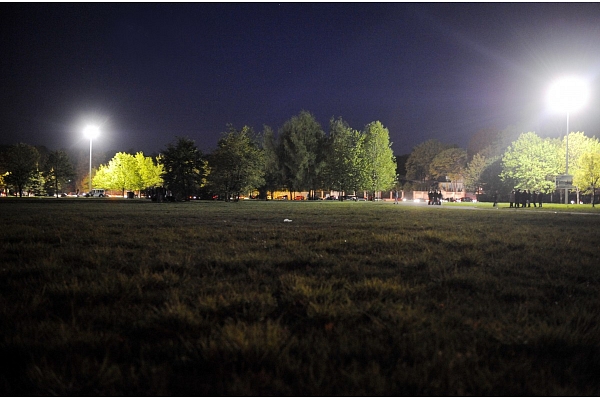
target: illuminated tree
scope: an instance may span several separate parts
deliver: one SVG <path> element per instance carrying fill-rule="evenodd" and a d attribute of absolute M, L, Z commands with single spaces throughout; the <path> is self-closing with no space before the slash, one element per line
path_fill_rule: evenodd
<path fill-rule="evenodd" d="M 336 120 L 332 118 L 330 121 L 330 131 L 328 140 L 325 173 L 327 184 L 333 189 L 344 192 L 351 190 L 356 191 L 367 187 L 368 181 L 368 173 L 364 149 L 366 137 L 360 132 L 353 129 L 344 121 L 340 118 Z"/>
<path fill-rule="evenodd" d="M 364 145 L 363 149 L 364 159 L 364 164 L 367 168 L 367 177 L 366 188 L 373 192 L 391 189 L 394 185 L 396 178 L 396 163 L 391 146 L 392 144 L 389 139 L 389 131 L 378 120 L 367 125 L 363 131 L 364 139 Z"/>
<path fill-rule="evenodd" d="M 163 184 L 162 174 L 164 173 L 163 165 L 160 161 L 160 157 L 156 162 L 150 157 L 145 157 L 142 152 L 139 152 L 134 155 L 137 173 L 139 177 L 139 186 L 131 188 L 139 190 L 160 186 Z"/>
<path fill-rule="evenodd" d="M 119 152 L 109 161 L 108 165 L 100 165 L 97 172 L 92 181 L 94 186 L 114 190 L 121 190 L 124 197 L 126 190 L 135 190 L 140 188 L 141 184 L 141 179 L 138 173 L 136 160 L 132 155 L 125 153 Z"/>
<path fill-rule="evenodd" d="M 575 176 L 577 170 L 581 168 L 581 158 L 585 153 L 592 152 L 596 152 L 600 151 L 600 142 L 594 137 L 591 138 L 586 136 L 583 132 L 577 132 L 575 133 L 571 132 L 568 137 L 569 161 L 569 173 Z M 564 159 L 566 151 L 566 136 L 564 136 L 561 145 L 562 146 L 560 151 Z"/>
<path fill-rule="evenodd" d="M 591 193 L 592 206 L 595 207 L 595 191 L 600 179 L 600 151 L 594 152 L 585 152 L 580 158 L 580 166 L 576 171 L 573 178 L 573 183 L 584 190 L 584 192 Z"/>
<path fill-rule="evenodd" d="M 504 181 L 509 180 L 513 181 L 516 188 L 532 190 L 540 190 L 545 193 L 553 191 L 555 187 L 554 176 L 564 172 L 564 157 L 560 153 L 560 142 L 555 139 L 541 139 L 538 135 L 533 132 L 524 133 L 507 149 L 502 158 L 502 162 L 503 170 L 500 176 Z"/>
<path fill-rule="evenodd" d="M 93 182 L 94 186 L 114 190 L 121 190 L 124 196 L 126 190 L 140 191 L 143 189 L 162 185 L 162 180 L 163 166 L 159 163 L 155 163 L 151 157 L 145 157 L 142 152 L 138 152 L 135 156 L 125 153 L 118 153 L 111 159 L 107 165 L 101 165 L 93 178 Z"/>

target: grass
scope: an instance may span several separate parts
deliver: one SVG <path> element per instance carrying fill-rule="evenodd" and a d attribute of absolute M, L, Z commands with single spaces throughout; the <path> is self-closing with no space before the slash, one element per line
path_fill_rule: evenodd
<path fill-rule="evenodd" d="M 0 394 L 28 396 L 135 395 L 399 395 L 598 396 L 600 358 L 598 238 L 599 215 L 587 206 L 544 205 L 544 209 L 510 210 L 503 203 L 498 211 L 485 204 L 446 207 L 395 205 L 390 203 L 318 202 L 203 202 L 158 204 L 137 200 L 55 199 L 51 200 L 1 199 L 0 258 Z"/>

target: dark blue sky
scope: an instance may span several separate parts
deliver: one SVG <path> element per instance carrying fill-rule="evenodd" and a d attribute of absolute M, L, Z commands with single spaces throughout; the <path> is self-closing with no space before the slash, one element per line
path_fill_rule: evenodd
<path fill-rule="evenodd" d="M 590 80 L 592 100 L 585 109 L 571 116 L 571 128 L 600 137 L 598 74 L 600 70 L 600 5 L 593 3 L 244 3 L 108 3 L 100 4 L 78 3 L 1 3 L 1 77 L 0 140 L 2 144 L 24 143 L 45 145 L 52 149 L 90 146 L 80 132 L 88 122 L 100 123 L 103 135 L 93 145 L 109 150 L 141 150 L 148 154 L 164 148 L 178 136 L 191 137 L 204 152 L 211 151 L 228 123 L 251 126 L 259 132 L 265 123 L 277 130 L 284 122 L 304 109 L 313 113 L 327 132 L 330 117 L 342 117 L 358 130 L 377 119 L 389 128 L 395 154 L 403 154 L 429 138 L 465 147 L 475 131 L 492 127 L 502 129 L 509 125 L 555 137 L 565 134 L 565 116 L 548 112 L 543 96 L 554 76 L 576 73 Z"/>

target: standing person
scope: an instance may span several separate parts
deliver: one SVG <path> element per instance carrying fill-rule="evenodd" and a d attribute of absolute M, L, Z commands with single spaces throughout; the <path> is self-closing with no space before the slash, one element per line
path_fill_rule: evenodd
<path fill-rule="evenodd" d="M 534 206 L 534 208 L 537 207 L 538 193 L 535 189 L 532 194 L 532 202 Z"/>
<path fill-rule="evenodd" d="M 433 194 L 432 189 L 429 189 L 428 194 L 428 205 L 431 205 L 432 204 Z"/>
<path fill-rule="evenodd" d="M 515 194 L 515 207 L 518 208 L 520 207 L 521 199 L 521 194 L 520 189 L 516 189 Z"/>
<path fill-rule="evenodd" d="M 510 204 L 509 203 L 509 208 L 513 208 L 513 206 L 515 202 L 515 190 L 513 189 L 510 194 L 509 196 L 509 200 Z"/>
<path fill-rule="evenodd" d="M 527 191 L 525 190 L 524 189 L 521 195 L 522 208 L 528 207 L 527 206 Z"/>
<path fill-rule="evenodd" d="M 543 193 L 540 190 L 538 193 L 538 202 L 540 209 L 542 206 Z"/>
<path fill-rule="evenodd" d="M 531 190 L 527 190 L 526 200 L 527 204 L 527 207 L 530 208 L 531 206 Z"/>
<path fill-rule="evenodd" d="M 498 192 L 497 189 L 493 195 L 493 207 L 496 208 L 497 208 L 498 198 Z"/>

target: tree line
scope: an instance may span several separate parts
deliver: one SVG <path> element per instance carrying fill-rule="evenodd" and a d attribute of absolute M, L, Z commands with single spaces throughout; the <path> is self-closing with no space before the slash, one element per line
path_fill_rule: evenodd
<path fill-rule="evenodd" d="M 600 142 L 594 137 L 588 137 L 582 132 L 572 132 L 567 136 L 556 138 L 543 138 L 534 132 L 519 133 L 514 127 L 508 127 L 501 131 L 483 130 L 472 136 L 468 150 L 444 144 L 436 140 L 429 140 L 416 146 L 407 158 L 401 180 L 403 190 L 427 190 L 439 180 L 448 180 L 453 183 L 462 180 L 467 190 L 472 192 L 489 194 L 497 192 L 506 197 L 513 189 L 534 190 L 547 194 L 556 191 L 555 178 L 566 171 L 566 156 L 568 140 L 568 171 L 573 177 L 573 186 L 585 194 L 591 194 L 593 204 L 595 191 L 600 179 Z"/>
<path fill-rule="evenodd" d="M 303 111 L 285 122 L 277 132 L 267 125 L 258 133 L 248 126 L 238 129 L 231 125 L 222 134 L 214 151 L 204 155 L 191 139 L 178 137 L 157 155 L 145 156 L 140 152 L 119 152 L 94 170 L 93 185 L 107 189 L 140 191 L 151 187 L 163 187 L 176 199 L 185 200 L 196 196 L 229 200 L 254 191 L 263 199 L 277 191 L 308 192 L 311 198 L 317 197 L 319 190 L 347 193 L 362 191 L 374 192 L 392 189 L 408 191 L 429 189 L 439 181 L 448 181 L 456 187 L 461 180 L 468 191 L 480 194 L 497 192 L 506 196 L 512 189 L 526 189 L 549 193 L 555 190 L 554 178 L 564 172 L 567 138 L 542 138 L 534 132 L 519 133 L 513 126 L 500 131 L 492 129 L 481 130 L 472 136 L 467 150 L 432 139 L 415 146 L 410 154 L 394 157 L 388 131 L 379 121 L 369 123 L 361 130 L 354 129 L 341 118 L 330 118 L 327 133 L 310 112 Z M 88 178 L 86 169 L 73 167 L 73 157 L 62 150 L 47 152 L 35 147 L 21 143 L 0 150 L 0 187 L 13 189 L 14 193 L 20 194 L 26 191 L 36 194 L 48 193 L 58 195 L 70 187 L 87 187 Z M 594 193 L 600 179 L 600 142 L 578 131 L 568 135 L 569 171 L 573 176 L 573 184 L 584 193 Z"/>
<path fill-rule="evenodd" d="M 228 201 L 251 191 L 258 191 L 263 198 L 277 190 L 286 190 L 290 192 L 309 192 L 311 197 L 315 197 L 318 190 L 358 191 L 363 190 L 371 192 L 390 189 L 396 181 L 396 166 L 387 129 L 378 121 L 370 123 L 362 131 L 354 130 L 343 119 L 331 119 L 328 135 L 310 112 L 303 111 L 284 123 L 276 135 L 273 129 L 266 125 L 260 134 L 247 126 L 237 129 L 230 124 L 220 138 L 214 152 L 204 155 L 191 139 L 180 137 L 155 156 L 147 157 L 140 152 L 133 154 L 119 152 L 110 160 L 94 170 L 92 186 L 121 191 L 163 187 L 176 199 L 185 200 L 195 196 L 218 196 Z M 50 193 L 56 196 L 74 186 L 84 188 L 90 176 L 76 178 L 75 170 L 68 154 L 63 150 L 51 152 L 43 157 L 35 147 L 20 143 L 5 149 L 0 154 L 1 187 L 11 189 L 20 196 L 26 191 L 36 194 Z"/>

